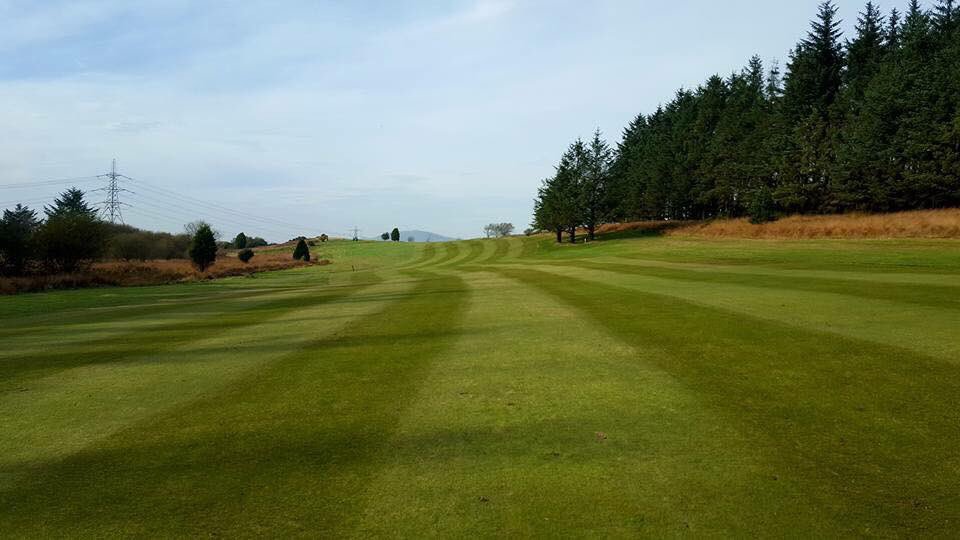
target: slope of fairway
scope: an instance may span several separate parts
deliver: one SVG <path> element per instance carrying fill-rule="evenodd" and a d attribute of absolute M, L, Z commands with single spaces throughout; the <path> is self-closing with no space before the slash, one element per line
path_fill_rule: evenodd
<path fill-rule="evenodd" d="M 333 265 L 176 286 L 65 291 L 0 299 L 0 530 L 7 536 L 541 536 L 788 535 L 951 536 L 960 522 L 960 409 L 960 242 L 952 240 L 705 241 L 679 237 L 623 239 L 567 247 L 536 237 L 425 244 L 337 241 L 314 247 L 314 257 L 332 259 Z"/>

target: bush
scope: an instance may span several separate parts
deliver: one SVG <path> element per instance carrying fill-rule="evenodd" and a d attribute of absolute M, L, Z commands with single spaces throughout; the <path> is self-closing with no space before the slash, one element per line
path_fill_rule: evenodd
<path fill-rule="evenodd" d="M 253 258 L 255 254 L 252 249 L 247 248 L 242 250 L 238 253 L 238 259 L 245 263 L 247 263 Z"/>
<path fill-rule="evenodd" d="M 329 238 L 328 235 L 324 233 L 320 235 L 320 241 L 323 242 L 327 242 Z"/>
<path fill-rule="evenodd" d="M 122 260 L 134 260 L 143 261 L 151 259 L 162 258 L 154 256 L 157 249 L 154 245 L 153 239 L 149 233 L 141 232 L 128 232 L 114 235 L 110 242 L 109 249 L 109 253 L 112 258 Z"/>
<path fill-rule="evenodd" d="M 385 232 L 381 234 L 381 239 L 384 241 L 386 241 L 390 239 L 390 233 Z"/>
<path fill-rule="evenodd" d="M 255 237 L 251 239 L 248 239 L 246 247 L 250 248 L 263 247 L 269 245 L 267 241 L 261 237 Z"/>
<path fill-rule="evenodd" d="M 300 238 L 297 244 L 293 253 L 293 260 L 302 260 L 306 262 L 310 262 L 310 255 L 308 246 L 304 239 Z"/>
<path fill-rule="evenodd" d="M 189 252 L 190 259 L 199 271 L 203 272 L 212 265 L 216 258 L 218 246 L 213 232 L 209 225 L 202 223 L 197 226 Z"/>

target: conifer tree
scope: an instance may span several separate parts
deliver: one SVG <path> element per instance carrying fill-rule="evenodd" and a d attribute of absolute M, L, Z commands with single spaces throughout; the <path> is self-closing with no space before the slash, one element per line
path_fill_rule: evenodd
<path fill-rule="evenodd" d="M 937 30 L 946 36 L 950 36 L 957 28 L 958 23 L 960 23 L 960 8 L 955 0 L 937 0 L 933 13 L 934 24 Z"/>
<path fill-rule="evenodd" d="M 188 253 L 192 262 L 196 266 L 199 271 L 203 272 L 213 264 L 216 259 L 217 249 L 215 234 L 210 226 L 205 223 L 200 223 L 197 227 Z"/>
<path fill-rule="evenodd" d="M 901 14 L 895 7 L 891 11 L 887 21 L 885 36 L 885 49 L 888 54 L 898 51 L 901 45 Z"/>
<path fill-rule="evenodd" d="M 309 248 L 304 238 L 300 237 L 295 247 L 293 254 L 293 260 L 302 260 L 305 262 L 310 262 L 310 257 Z"/>
<path fill-rule="evenodd" d="M 97 213 L 95 209 L 87 205 L 85 200 L 83 191 L 74 187 L 66 190 L 57 198 L 51 206 L 45 207 L 45 212 L 48 219 L 70 214 L 95 217 Z"/>
<path fill-rule="evenodd" d="M 842 34 L 836 6 L 829 0 L 820 4 L 817 19 L 811 22 L 811 28 L 807 36 L 798 46 L 791 58 L 785 82 L 785 100 L 787 111 L 795 120 L 803 119 L 812 113 L 825 117 L 835 100 L 842 84 L 842 74 L 845 60 L 840 38 Z"/>
<path fill-rule="evenodd" d="M 106 230 L 95 209 L 86 204 L 82 190 L 71 188 L 61 194 L 51 206 L 45 208 L 47 219 L 41 228 L 37 237 L 39 246 L 47 266 L 53 271 L 72 272 L 100 256 L 106 248 Z"/>
<path fill-rule="evenodd" d="M 584 172 L 580 187 L 580 204 L 584 225 L 586 226 L 589 240 L 594 240 L 597 225 L 606 217 L 607 212 L 605 206 L 606 200 L 604 196 L 608 186 L 612 156 L 610 148 L 597 128 L 588 147 L 584 149 Z"/>
<path fill-rule="evenodd" d="M 858 18 L 855 38 L 847 43 L 847 67 L 844 79 L 847 86 L 847 97 L 856 101 L 860 100 L 869 82 L 878 71 L 884 55 L 884 32 L 883 27 L 884 21 L 879 9 L 872 2 L 868 2 Z"/>
<path fill-rule="evenodd" d="M 247 246 L 248 240 L 246 236 L 243 232 L 240 232 L 235 238 L 233 243 L 235 248 L 241 250 L 245 249 Z"/>
<path fill-rule="evenodd" d="M 35 236 L 40 225 L 35 211 L 18 204 L 13 210 L 4 210 L 0 224 L 0 266 L 1 271 L 5 265 L 14 276 L 23 273 L 28 261 L 35 256 Z"/>
<path fill-rule="evenodd" d="M 400 232 L 398 228 L 394 228 L 391 232 L 390 236 L 392 241 L 397 242 L 401 241 L 400 240 Z"/>

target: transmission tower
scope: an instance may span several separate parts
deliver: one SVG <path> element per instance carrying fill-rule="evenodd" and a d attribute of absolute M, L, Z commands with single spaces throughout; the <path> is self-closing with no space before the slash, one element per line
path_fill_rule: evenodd
<path fill-rule="evenodd" d="M 354 227 L 353 230 L 353 241 L 359 241 L 359 237 L 358 235 L 360 231 L 359 230 L 357 227 Z"/>
<path fill-rule="evenodd" d="M 93 191 L 103 191 L 106 195 L 101 211 L 103 216 L 112 223 L 123 223 L 121 207 L 129 205 L 120 201 L 120 193 L 123 192 L 133 193 L 128 190 L 121 187 L 118 181 L 121 179 L 132 180 L 128 177 L 116 172 L 116 160 L 113 158 L 110 172 L 102 175 L 98 175 L 98 177 L 107 179 L 107 185 L 103 188 Z"/>

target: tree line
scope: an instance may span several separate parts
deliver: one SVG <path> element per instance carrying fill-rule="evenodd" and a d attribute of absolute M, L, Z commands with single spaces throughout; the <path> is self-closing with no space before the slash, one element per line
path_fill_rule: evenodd
<path fill-rule="evenodd" d="M 649 114 L 640 114 L 629 123 L 615 149 L 609 148 L 598 131 L 588 143 L 576 139 L 562 156 L 553 176 L 543 181 L 534 204 L 534 228 L 556 232 L 558 242 L 566 231 L 575 242 L 577 227 L 584 227 L 591 239 L 599 222 L 610 221 L 706 219 L 749 216 L 755 223 L 794 213 L 880 212 L 960 206 L 960 11 L 955 0 L 938 0 L 930 11 L 911 0 L 904 14 L 894 8 L 886 15 L 871 1 L 860 11 L 852 38 L 842 36 L 837 8 L 832 1 L 822 2 L 805 38 L 791 51 L 783 72 L 775 62 L 768 70 L 755 55 L 742 70 L 727 77 L 713 76 L 695 89 L 680 89 L 671 101 Z"/>
<path fill-rule="evenodd" d="M 50 205 L 44 208 L 42 215 L 35 210 L 20 204 L 5 210 L 0 218 L 0 274 L 17 276 L 28 274 L 73 272 L 98 259 L 131 260 L 180 259 L 189 257 L 199 269 L 204 270 L 213 263 L 220 249 L 239 249 L 238 258 L 247 263 L 254 254 L 251 248 L 269 245 L 262 237 L 247 237 L 242 231 L 231 241 L 218 241 L 216 232 L 206 223 L 199 221 L 187 224 L 183 234 L 145 231 L 126 225 L 109 223 L 102 220 L 96 208 L 88 205 L 80 188 L 72 188 L 65 191 Z"/>

